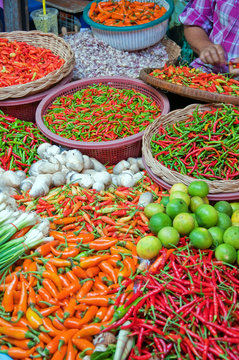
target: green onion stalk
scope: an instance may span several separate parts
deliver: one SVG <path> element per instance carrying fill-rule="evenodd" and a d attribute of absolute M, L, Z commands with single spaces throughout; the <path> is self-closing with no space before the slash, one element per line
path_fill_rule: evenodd
<path fill-rule="evenodd" d="M 14 212 L 10 210 L 4 210 L 4 211 L 0 213 L 0 246 L 8 241 L 17 231 L 22 229 L 28 226 L 32 226 L 36 224 L 37 220 L 37 214 L 33 213 L 24 213 L 19 211 L 15 212 Z"/>
<path fill-rule="evenodd" d="M 44 242 L 53 240 L 53 237 L 46 237 L 49 231 L 49 223 L 47 220 L 43 220 L 43 221 L 36 225 L 27 232 L 27 234 L 22 237 L 15 239 L 9 241 L 4 244 L 0 244 L 0 275 L 7 271 L 11 265 L 12 265 L 18 260 L 29 250 Z"/>

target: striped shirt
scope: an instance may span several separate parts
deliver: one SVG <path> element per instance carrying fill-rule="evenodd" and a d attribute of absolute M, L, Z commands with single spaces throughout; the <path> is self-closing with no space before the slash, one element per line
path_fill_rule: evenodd
<path fill-rule="evenodd" d="M 191 25 L 198 26 L 204 29 L 211 41 L 215 44 L 219 44 L 223 47 L 227 61 L 239 57 L 239 0 L 190 0 L 181 15 L 179 16 L 179 20 L 185 25 Z M 194 67 L 203 67 L 204 70 L 208 72 L 212 71 L 217 72 L 228 72 L 228 66 L 212 66 L 208 64 L 203 64 L 199 58 L 196 59 L 190 64 Z"/>

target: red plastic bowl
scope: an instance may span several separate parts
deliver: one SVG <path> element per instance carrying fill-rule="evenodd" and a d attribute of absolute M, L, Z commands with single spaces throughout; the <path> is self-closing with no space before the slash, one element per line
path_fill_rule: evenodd
<path fill-rule="evenodd" d="M 49 107 L 57 97 L 74 93 L 79 90 L 83 89 L 92 84 L 105 84 L 122 89 L 134 89 L 153 99 L 161 109 L 161 114 L 167 114 L 170 109 L 168 98 L 162 93 L 141 81 L 123 77 L 99 77 L 76 81 L 62 87 L 56 91 L 52 92 L 47 97 L 42 100 L 37 109 L 36 114 L 36 123 L 38 127 L 45 136 L 56 143 L 66 147 L 78 149 L 83 153 L 98 160 L 102 163 L 114 164 L 129 157 L 137 157 L 141 155 L 141 151 L 143 132 L 121 139 L 113 141 L 95 142 L 87 142 L 70 140 L 53 133 L 43 124 L 43 117 L 46 113 Z"/>
<path fill-rule="evenodd" d="M 23 120 L 28 121 L 35 122 L 35 115 L 37 107 L 42 99 L 53 91 L 57 91 L 61 86 L 66 84 L 70 82 L 72 78 L 72 71 L 68 76 L 62 79 L 59 83 L 47 90 L 37 94 L 16 99 L 6 100 L 0 101 L 0 109 L 6 114 L 13 117 Z"/>
<path fill-rule="evenodd" d="M 238 191 L 234 193 L 216 193 L 218 194 L 209 193 L 207 197 L 208 197 L 209 200 L 214 201 L 227 200 L 225 201 L 235 200 L 239 200 L 239 193 Z M 168 190 L 170 189 L 172 185 L 169 184 L 159 177 L 153 173 L 153 172 L 150 168 L 146 163 L 143 156 L 143 158 L 142 159 L 146 170 L 150 178 L 152 178 L 153 181 L 164 188 L 164 189 Z"/>

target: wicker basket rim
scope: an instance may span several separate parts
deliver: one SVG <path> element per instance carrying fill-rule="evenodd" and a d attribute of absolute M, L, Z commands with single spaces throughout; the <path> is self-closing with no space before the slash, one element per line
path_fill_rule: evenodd
<path fill-rule="evenodd" d="M 149 73 L 157 69 L 164 69 L 162 68 L 145 68 L 140 70 L 140 78 L 151 85 L 159 88 L 163 90 L 169 91 L 180 95 L 195 99 L 201 100 L 206 102 L 210 101 L 215 102 L 225 102 L 237 105 L 239 105 L 239 96 L 237 96 L 222 94 L 212 93 L 204 90 L 187 87 L 183 85 L 174 84 L 170 83 L 166 80 L 159 79 L 155 77 L 149 75 Z"/>
<path fill-rule="evenodd" d="M 52 48 L 48 47 L 53 53 L 58 52 L 59 47 L 62 51 L 64 48 L 65 57 L 61 56 L 65 61 L 61 68 L 54 71 L 39 79 L 23 84 L 7 86 L 0 89 L 0 100 L 11 98 L 15 98 L 22 97 L 27 95 L 32 94 L 45 90 L 50 87 L 57 83 L 64 77 L 68 75 L 73 69 L 75 63 L 74 54 L 69 44 L 67 43 L 61 38 L 51 33 L 44 33 L 40 31 L 35 30 L 31 31 L 15 31 L 7 33 L 0 33 L 0 38 L 8 38 L 11 40 L 16 39 L 18 42 L 20 38 L 24 42 L 28 43 L 30 39 L 34 39 L 34 47 L 44 47 L 43 44 L 39 44 L 39 39 L 44 42 L 48 41 L 55 42 L 54 52 Z"/>
<path fill-rule="evenodd" d="M 177 182 L 182 182 L 187 185 L 196 179 L 187 175 L 183 175 L 179 173 L 174 170 L 171 170 L 166 167 L 153 158 L 150 144 L 151 142 L 152 136 L 158 132 L 158 126 L 162 124 L 163 126 L 183 121 L 187 118 L 188 115 L 191 115 L 194 110 L 198 109 L 199 112 L 202 112 L 212 107 L 219 107 L 223 104 L 219 103 L 212 103 L 208 104 L 191 104 L 186 107 L 182 109 L 172 111 L 165 115 L 163 115 L 147 127 L 144 133 L 142 147 L 142 151 L 145 161 L 147 165 L 152 171 L 155 175 L 160 177 L 167 183 L 172 185 Z M 210 193 L 235 192 L 239 187 L 239 180 L 213 180 L 201 179 L 208 184 L 210 189 Z"/>

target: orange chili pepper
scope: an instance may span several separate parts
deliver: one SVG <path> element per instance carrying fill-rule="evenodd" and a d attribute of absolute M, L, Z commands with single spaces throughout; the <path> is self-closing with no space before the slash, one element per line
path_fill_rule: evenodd
<path fill-rule="evenodd" d="M 60 335 L 61 333 L 61 331 L 55 328 L 52 323 L 50 319 L 48 318 L 43 318 L 42 321 L 45 328 L 45 329 L 49 331 L 48 333 L 51 337 L 55 337 L 56 335 Z"/>
<path fill-rule="evenodd" d="M 93 280 L 89 280 L 85 282 L 84 283 L 81 288 L 79 292 L 78 292 L 76 296 L 77 300 L 82 299 L 91 289 L 94 283 Z"/>
<path fill-rule="evenodd" d="M 89 278 L 88 277 L 86 273 L 85 270 L 84 271 L 81 267 L 77 266 L 74 266 L 73 265 L 72 270 L 77 277 L 83 279 Z"/>
<path fill-rule="evenodd" d="M 77 292 L 81 287 L 80 283 L 78 282 L 76 283 L 72 283 L 69 287 L 64 289 L 57 295 L 57 299 L 60 300 L 62 300 L 71 295 Z"/>
<path fill-rule="evenodd" d="M 15 359 L 26 359 L 26 357 L 30 356 L 35 351 L 35 347 L 31 347 L 33 348 L 29 350 L 24 350 L 18 347 L 11 347 L 6 350 L 2 350 L 1 348 L 1 353 L 4 353 Z"/>
<path fill-rule="evenodd" d="M 102 321 L 108 311 L 109 308 L 107 307 L 100 307 L 96 314 L 96 317 L 94 318 L 99 319 Z"/>
<path fill-rule="evenodd" d="M 63 345 L 60 350 L 58 350 L 56 351 L 51 359 L 52 360 L 63 360 L 65 357 L 67 350 L 67 345 Z"/>
<path fill-rule="evenodd" d="M 98 310 L 98 307 L 93 305 L 94 306 L 90 306 L 88 310 L 86 312 L 82 319 L 76 319 L 76 317 L 74 323 L 72 318 L 64 320 L 64 325 L 67 327 L 73 327 L 78 329 L 79 328 L 83 325 L 84 325 L 90 322 L 94 319 L 96 314 Z"/>
<path fill-rule="evenodd" d="M 47 278 L 48 279 L 44 279 L 42 282 L 43 287 L 46 289 L 53 298 L 57 298 L 58 294 L 59 294 L 55 285 L 51 280 Z"/>
<path fill-rule="evenodd" d="M 58 245 L 59 241 L 55 240 L 53 241 L 52 241 L 48 243 L 42 245 L 37 248 L 36 249 L 34 253 L 33 252 L 32 256 L 44 256 L 48 255 L 51 251 L 51 247 L 53 247 L 57 245 Z"/>
<path fill-rule="evenodd" d="M 25 282 L 22 282 L 22 289 L 21 294 L 18 305 L 17 310 L 18 308 L 17 315 L 17 322 L 19 321 L 22 316 L 26 313 L 27 307 L 27 291 L 26 287 Z"/>
<path fill-rule="evenodd" d="M 59 291 L 61 291 L 62 287 L 60 279 L 58 275 L 57 274 L 57 273 L 50 271 L 45 271 L 42 273 L 42 277 L 46 279 L 50 279 L 56 286 Z"/>
<path fill-rule="evenodd" d="M 18 279 L 16 274 L 13 274 L 13 278 L 12 281 L 6 289 L 3 296 L 2 305 L 5 311 L 8 312 L 12 312 L 14 308 L 13 297 L 14 299 L 14 291 L 16 290 L 18 282 Z"/>
<path fill-rule="evenodd" d="M 86 273 L 87 277 L 92 278 L 94 278 L 100 271 L 99 267 L 97 266 L 92 266 L 94 267 L 90 267 L 86 269 Z"/>
<path fill-rule="evenodd" d="M 72 317 L 75 311 L 76 303 L 77 305 L 76 299 L 75 297 L 71 297 L 67 305 L 64 310 L 64 314 L 63 316 L 64 320 L 70 317 Z"/>
<path fill-rule="evenodd" d="M 49 262 L 57 267 L 69 267 L 71 266 L 71 262 L 65 259 L 55 258 L 53 258 L 49 260 Z"/>
<path fill-rule="evenodd" d="M 107 254 L 105 255 L 99 255 L 91 256 L 87 258 L 83 259 L 85 260 L 80 261 L 80 268 L 81 266 L 84 270 L 86 268 L 95 266 L 102 261 L 106 260 L 111 256 Z"/>
<path fill-rule="evenodd" d="M 109 275 L 115 284 L 119 283 L 118 282 L 117 277 L 117 275 L 113 267 L 106 261 L 101 261 L 103 262 L 100 262 L 99 266 L 102 271 Z"/>
<path fill-rule="evenodd" d="M 71 339 L 68 341 L 67 352 L 66 359 L 64 360 L 75 360 L 77 353 L 78 352 L 73 345 L 73 343 Z"/>
<path fill-rule="evenodd" d="M 75 337 L 72 341 L 73 343 L 81 352 L 85 350 L 86 349 L 87 349 L 91 348 L 93 350 L 86 350 L 85 353 L 85 354 L 89 355 L 92 354 L 95 347 L 91 342 L 86 339 L 81 338 L 75 339 Z"/>
<path fill-rule="evenodd" d="M 12 338 L 20 340 L 29 338 L 33 338 L 35 337 L 30 331 L 26 331 L 25 329 L 19 327 L 11 326 L 13 327 L 7 326 L 2 327 L 1 325 L 0 329 L 0 333 L 4 335 L 6 335 Z"/>
<path fill-rule="evenodd" d="M 83 303 L 85 303 L 87 305 L 106 306 L 109 306 L 113 301 L 113 297 L 111 296 L 97 295 L 99 296 L 94 296 L 86 298 L 80 299 L 78 299 L 78 302 Z"/>
<path fill-rule="evenodd" d="M 74 339 L 74 340 L 78 338 L 84 338 L 90 336 L 96 335 L 96 334 L 100 333 L 102 326 L 106 325 L 104 324 L 106 323 L 91 323 L 86 325 L 75 334 Z"/>
<path fill-rule="evenodd" d="M 51 252 L 56 256 L 58 256 L 62 259 L 68 259 L 68 258 L 77 256 L 79 254 L 80 248 L 67 248 L 62 251 L 58 250 L 57 250 L 53 247 L 51 247 Z"/>

